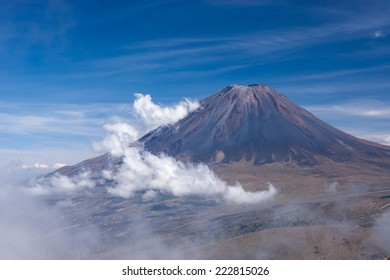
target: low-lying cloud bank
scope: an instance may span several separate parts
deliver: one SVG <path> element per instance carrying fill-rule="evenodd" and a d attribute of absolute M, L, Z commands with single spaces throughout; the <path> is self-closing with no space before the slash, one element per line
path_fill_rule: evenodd
<path fill-rule="evenodd" d="M 34 179 L 29 183 L 33 186 L 24 189 L 26 193 L 37 195 L 46 195 L 54 193 L 67 193 L 78 190 L 86 188 L 94 188 L 97 184 L 91 179 L 90 172 L 83 172 L 83 173 L 70 177 L 57 174 L 46 178 L 45 177 Z"/>
<path fill-rule="evenodd" d="M 375 224 L 374 236 L 385 251 L 389 254 L 388 257 L 390 257 L 390 211 L 386 211 L 388 212 L 385 212 L 376 219 Z"/>
<path fill-rule="evenodd" d="M 67 218 L 59 205 L 51 205 L 39 196 L 31 196 L 14 187 L 6 187 L 0 182 L 0 228 L 1 232 L 0 245 L 0 259 L 92 259 L 97 257 L 93 254 L 101 243 L 100 237 L 101 233 L 96 225 L 89 224 L 82 224 L 76 223 L 72 220 Z"/>
<path fill-rule="evenodd" d="M 104 171 L 104 178 L 116 181 L 116 186 L 108 189 L 110 193 L 126 198 L 131 197 L 138 192 L 145 192 L 143 197 L 145 201 L 152 199 L 160 193 L 168 193 L 179 197 L 192 195 L 213 196 L 222 198 L 229 202 L 238 203 L 257 203 L 270 198 L 277 193 L 276 189 L 270 183 L 267 191 L 251 192 L 246 192 L 238 182 L 234 185 L 228 185 L 217 177 L 208 166 L 201 164 L 196 165 L 186 164 L 166 155 L 156 156 L 138 147 L 130 147 L 125 150 L 123 156 L 123 164 L 118 172 L 114 171 Z"/>
<path fill-rule="evenodd" d="M 7 184 L 14 184 L 21 181 L 26 180 L 33 177 L 41 175 L 46 174 L 66 165 L 61 163 L 57 163 L 50 165 L 44 163 L 26 164 L 19 160 L 14 160 L 10 162 L 3 168 L 0 167 L 0 178 L 2 183 Z"/>

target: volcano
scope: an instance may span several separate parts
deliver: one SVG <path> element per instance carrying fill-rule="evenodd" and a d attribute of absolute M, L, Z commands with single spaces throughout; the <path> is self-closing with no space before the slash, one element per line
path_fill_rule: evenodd
<path fill-rule="evenodd" d="M 174 124 L 159 127 L 129 145 L 128 153 L 122 156 L 107 153 L 99 157 L 87 160 L 73 166 L 67 166 L 33 181 L 31 187 L 36 191 L 48 191 L 46 198 L 49 204 L 60 208 L 50 234 L 41 235 L 46 239 L 55 233 L 63 232 L 72 237 L 84 225 L 100 232 L 98 243 L 91 248 L 92 259 L 105 258 L 167 258 L 167 252 L 175 251 L 183 242 L 184 246 L 174 258 L 219 259 L 388 259 L 388 224 L 390 188 L 390 147 L 362 140 L 330 126 L 273 89 L 263 85 L 231 85 L 201 101 L 199 108 Z M 221 193 L 213 195 L 214 185 L 210 184 L 216 177 L 221 184 L 240 184 L 244 193 L 251 197 L 264 191 L 269 181 L 278 190 L 268 199 L 251 204 L 233 204 L 223 200 Z M 64 217 L 70 222 L 61 227 L 59 222 Z M 153 156 L 163 154 L 177 158 L 180 162 L 164 156 Z M 188 193 L 194 185 L 201 190 Z M 127 196 L 129 189 L 134 191 L 132 196 Z M 174 188 L 182 192 L 173 192 Z"/>
<path fill-rule="evenodd" d="M 224 88 L 202 101 L 198 109 L 173 125 L 161 127 L 147 134 L 138 141 L 144 144 L 145 149 L 155 154 L 163 153 L 184 161 L 215 163 L 226 163 L 244 160 L 251 161 L 257 165 L 275 162 L 295 163 L 299 165 L 315 165 L 322 157 L 338 162 L 346 162 L 363 160 L 368 161 L 373 158 L 382 158 L 390 156 L 390 148 L 386 146 L 359 139 L 337 129 L 325 123 L 275 90 L 263 85 L 254 84 L 247 86 L 233 85 Z"/>
<path fill-rule="evenodd" d="M 256 84 L 247 86 L 235 85 L 228 86 L 205 99 L 200 102 L 200 107 L 173 125 L 167 125 L 159 127 L 143 136 L 135 143 L 129 143 L 129 145 L 143 146 L 145 150 L 157 155 L 166 154 L 184 162 L 205 163 L 210 165 L 225 164 L 244 161 L 254 165 L 263 165 L 273 163 L 280 163 L 301 166 L 316 166 L 328 160 L 339 163 L 365 163 L 389 169 L 390 147 L 354 137 L 322 121 L 306 110 L 289 100 L 286 96 L 267 86 Z M 66 166 L 58 170 L 62 174 L 73 176 L 85 170 L 90 170 L 98 173 L 105 169 L 114 169 L 121 165 L 121 159 L 108 153 L 98 157 L 87 160 L 73 166 Z"/>

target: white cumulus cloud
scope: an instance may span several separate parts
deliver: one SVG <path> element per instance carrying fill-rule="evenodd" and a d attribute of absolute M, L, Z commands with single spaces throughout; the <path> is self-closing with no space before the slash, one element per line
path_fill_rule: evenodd
<path fill-rule="evenodd" d="M 276 188 L 269 184 L 268 190 L 255 192 L 246 192 L 238 182 L 234 185 L 229 185 L 217 177 L 209 167 L 203 164 L 192 165 L 184 163 L 166 155 L 154 155 L 147 151 L 136 145 L 130 145 L 126 142 L 121 147 L 120 151 L 123 158 L 123 163 L 119 170 L 104 170 L 103 175 L 106 179 L 116 181 L 115 187 L 109 187 L 108 191 L 112 194 L 127 198 L 131 197 L 140 192 L 143 193 L 143 200 L 149 200 L 153 199 L 160 193 L 168 193 L 180 197 L 192 195 L 199 195 L 211 197 L 221 198 L 229 202 L 238 203 L 257 203 L 273 197 L 277 192 Z M 119 155 L 118 145 L 120 144 L 121 134 L 123 133 L 122 126 L 112 126 L 110 132 L 114 134 L 107 138 L 119 140 L 119 142 L 113 141 L 104 141 L 106 145 L 112 144 L 112 149 L 116 155 Z"/>
<path fill-rule="evenodd" d="M 130 125 L 126 123 L 121 122 L 113 124 L 108 124 L 104 125 L 104 129 L 109 133 L 102 141 L 98 142 L 93 142 L 93 146 L 95 150 L 100 151 L 108 151 L 115 156 L 122 156 L 130 143 L 136 140 L 141 136 L 140 132 Z"/>
<path fill-rule="evenodd" d="M 133 105 L 136 114 L 140 117 L 142 121 L 149 129 L 153 129 L 159 126 L 168 124 L 172 124 L 185 117 L 188 113 L 193 111 L 199 107 L 199 102 L 186 99 L 178 103 L 171 106 L 167 106 L 163 107 L 153 103 L 151 95 L 144 95 L 140 93 L 135 94 L 136 99 Z"/>

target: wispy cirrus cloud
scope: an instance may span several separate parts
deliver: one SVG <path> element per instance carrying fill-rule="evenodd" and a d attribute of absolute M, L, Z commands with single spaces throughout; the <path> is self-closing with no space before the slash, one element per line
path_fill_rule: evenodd
<path fill-rule="evenodd" d="M 352 15 L 346 19 L 335 22 L 289 29 L 272 29 L 255 32 L 251 31 L 245 34 L 234 34 L 221 36 L 189 37 L 175 37 L 137 42 L 123 47 L 116 55 L 94 60 L 85 61 L 86 65 L 90 64 L 99 69 L 121 69 L 126 73 L 136 75 L 144 73 L 153 73 L 155 77 L 178 72 L 183 73 L 192 71 L 197 67 L 202 71 L 217 71 L 221 68 L 229 69 L 228 67 L 239 64 L 245 68 L 277 60 L 281 58 L 288 59 L 293 59 L 300 55 L 301 51 L 305 50 L 309 47 L 324 43 L 347 41 L 368 38 L 373 31 L 389 25 L 390 21 L 387 16 L 378 13 L 375 17 L 357 11 L 352 18 Z M 236 70 L 232 67 L 230 71 Z"/>
<path fill-rule="evenodd" d="M 216 6 L 234 7 L 238 7 L 243 6 L 243 7 L 252 6 L 276 5 L 280 5 L 286 2 L 287 1 L 280 1 L 276 2 L 271 0 L 206 0 L 206 3 Z"/>
<path fill-rule="evenodd" d="M 373 35 L 374 38 L 378 38 L 385 37 L 385 34 L 380 30 L 378 30 L 374 32 Z"/>
<path fill-rule="evenodd" d="M 340 100 L 347 100 L 352 103 L 354 98 L 363 95 L 363 96 L 369 93 L 374 98 L 376 98 L 385 102 L 389 102 L 388 96 L 382 93 L 390 92 L 390 82 L 380 77 L 375 77 L 370 80 L 357 81 L 352 77 L 348 81 L 345 79 L 336 79 L 330 82 L 324 79 L 325 80 L 312 81 L 303 85 L 299 81 L 295 82 L 287 77 L 285 82 L 284 77 L 280 77 L 282 78 L 275 80 L 275 84 L 280 85 L 276 88 L 281 92 L 287 94 L 291 97 L 295 97 L 299 96 L 302 100 L 301 105 L 308 105 L 307 97 L 311 97 L 309 102 L 315 102 L 319 98 L 327 102 L 336 98 Z"/>
<path fill-rule="evenodd" d="M 367 117 L 382 118 L 390 118 L 390 108 L 357 108 L 353 106 L 349 106 L 345 107 L 341 106 L 334 106 L 333 109 L 341 113 L 350 115 Z"/>
<path fill-rule="evenodd" d="M 64 81 L 71 81 L 75 83 L 108 81 L 113 84 L 121 84 L 126 86 L 140 82 L 145 84 L 145 76 L 149 77 L 154 82 L 170 82 L 179 78 L 186 79 L 189 84 L 198 78 L 219 77 L 230 74 L 241 74 L 251 70 L 247 78 L 252 80 L 261 76 L 262 69 L 271 68 L 268 64 L 274 64 L 280 61 L 299 61 L 300 57 L 307 57 L 306 49 L 324 44 L 328 44 L 358 40 L 372 40 L 374 32 L 380 31 L 383 35 L 390 21 L 386 13 L 378 9 L 364 9 L 357 4 L 358 8 L 349 10 L 341 9 L 345 14 L 341 16 L 337 7 L 323 8 L 320 12 L 318 7 L 308 5 L 305 9 L 305 13 L 316 15 L 323 19 L 316 24 L 289 27 L 282 25 L 274 27 L 262 27 L 257 30 L 253 29 L 216 35 L 207 32 L 202 35 L 190 32 L 188 36 L 180 36 L 176 34 L 154 37 L 160 39 L 150 40 L 141 40 L 137 37 L 133 40 L 124 40 L 109 51 L 97 56 L 92 55 L 78 58 L 74 61 L 69 57 L 64 59 L 71 63 L 72 69 L 66 73 L 54 71 L 47 76 L 41 84 L 33 84 L 33 87 L 42 87 L 49 84 L 60 84 L 62 88 L 57 88 L 55 92 L 63 92 Z M 122 10 L 116 7 L 109 11 L 112 15 L 105 19 L 102 14 L 102 22 L 114 20 L 117 13 L 121 19 L 127 17 L 127 9 L 132 16 L 139 9 L 143 11 L 152 5 L 164 5 L 163 1 L 159 2 L 131 5 Z M 248 8 L 252 6 L 274 4 L 267 1 L 233 1 L 215 1 L 205 2 L 216 9 L 220 9 L 218 5 L 234 7 L 240 6 Z M 371 50 L 363 50 L 355 49 L 351 52 L 364 51 L 371 51 L 377 55 L 377 49 L 384 46 L 378 46 Z M 63 12 L 71 15 L 71 8 L 65 8 Z M 294 8 L 293 2 L 288 1 L 287 6 Z M 26 85 L 26 80 L 16 86 L 21 91 L 20 84 Z M 337 57 L 342 55 L 338 52 L 330 55 Z M 89 25 L 98 24 L 92 19 Z M 34 82 L 41 77 L 34 77 Z M 7 76 L 6 83 L 10 82 Z M 82 92 L 78 95 L 88 94 Z"/>
<path fill-rule="evenodd" d="M 150 95 L 137 94 L 134 105 L 120 103 L 106 104 L 60 104 L 44 103 L 31 106 L 27 103 L 0 103 L 0 152 L 2 156 L 2 162 L 0 162 L 0 169 L 11 161 L 21 159 L 20 169 L 23 165 L 33 167 L 37 163 L 51 166 L 56 163 L 61 162 L 71 164 L 96 155 L 102 151 L 93 151 L 93 142 L 104 137 L 105 133 L 103 126 L 108 123 L 121 123 L 128 122 L 136 126 L 139 122 L 138 118 L 145 118 L 146 127 L 137 127 L 143 134 L 166 122 L 171 123 L 181 118 L 189 112 L 194 110 L 199 105 L 197 101 L 185 100 L 169 107 L 152 102 Z"/>
<path fill-rule="evenodd" d="M 390 104 L 383 103 L 373 100 L 356 100 L 352 102 L 341 104 L 318 105 L 306 106 L 304 107 L 313 113 L 318 117 L 334 126 L 360 138 L 388 145 L 390 145 Z"/>
<path fill-rule="evenodd" d="M 0 10 L 0 22 L 3 29 L 7 31 L 6 34 L 12 34 L 12 36 L 8 36 L 3 39 L 4 46 L 6 46 L 7 50 L 21 54 L 29 55 L 32 49 L 39 47 L 52 54 L 57 52 L 63 48 L 66 43 L 66 32 L 76 25 L 73 17 L 71 7 L 67 1 L 61 0 L 47 0 L 34 3 L 34 1 L 18 1 L 3 1 Z"/>
<path fill-rule="evenodd" d="M 299 82 L 315 80 L 320 80 L 336 78 L 356 75 L 370 73 L 380 73 L 389 69 L 390 69 L 390 65 L 386 64 L 370 67 L 353 68 L 341 70 L 326 71 L 319 73 L 313 73 L 302 75 L 293 75 L 288 77 L 284 77 L 283 80 L 285 82 L 297 81 Z"/>
<path fill-rule="evenodd" d="M 0 114 L 0 128 L 3 133 L 10 133 L 24 135 L 44 132 L 45 133 L 52 133 L 76 135 L 91 136 L 96 135 L 96 128 L 101 127 L 113 111 L 123 114 L 125 108 L 123 104 L 93 104 L 87 105 L 65 104 L 58 105 L 56 104 L 37 104 L 32 108 L 29 104 L 19 103 L 1 103 L 2 112 Z"/>
<path fill-rule="evenodd" d="M 323 105 L 311 106 L 306 106 L 307 109 L 318 113 L 320 112 L 330 114 L 338 113 L 339 114 L 355 116 L 374 118 L 390 118 L 390 105 L 382 104 L 377 101 L 369 100 L 360 100 L 344 104 Z"/>
<path fill-rule="evenodd" d="M 77 104 L 56 104 L 46 103 L 31 105 L 27 103 L 9 103 L 1 102 L 0 107 L 0 152 L 2 155 L 2 161 L 0 164 L 0 168 L 12 161 L 18 159 L 22 160 L 25 165 L 31 165 L 38 162 L 43 164 L 52 165 L 58 162 L 63 162 L 67 164 L 71 164 L 97 154 L 92 151 L 91 141 L 95 139 L 99 139 L 104 136 L 104 132 L 102 128 L 103 124 L 112 119 L 119 119 L 124 118 L 130 115 L 130 111 L 128 106 L 124 104 L 89 104 L 85 105 Z"/>

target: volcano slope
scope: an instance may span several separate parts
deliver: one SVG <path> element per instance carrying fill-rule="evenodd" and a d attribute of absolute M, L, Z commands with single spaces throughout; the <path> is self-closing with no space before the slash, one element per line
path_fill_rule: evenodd
<path fill-rule="evenodd" d="M 262 191 L 270 181 L 279 191 L 274 198 L 263 203 L 246 205 L 234 204 L 198 196 L 178 197 L 168 194 L 163 194 L 152 200 L 143 200 L 138 196 L 127 198 L 114 196 L 107 192 L 107 187 L 116 186 L 114 181 L 102 177 L 102 171 L 109 169 L 119 173 L 124 160 L 107 154 L 97 158 L 88 160 L 74 166 L 62 168 L 45 178 L 60 174 L 71 177 L 88 170 L 98 186 L 66 195 L 51 195 L 50 201 L 71 201 L 62 208 L 63 216 L 72 223 L 63 230 L 72 232 L 79 224 L 97 227 L 101 233 L 98 238 L 99 242 L 85 258 L 154 258 L 301 259 L 382 259 L 390 256 L 390 185 L 390 147 L 359 139 L 328 125 L 271 88 L 261 85 L 238 86 L 233 84 L 203 100 L 199 108 L 175 124 L 157 128 L 137 141 L 145 150 L 157 155 L 164 154 L 185 162 L 205 163 L 224 180 L 231 183 L 238 181 L 249 191 Z"/>

